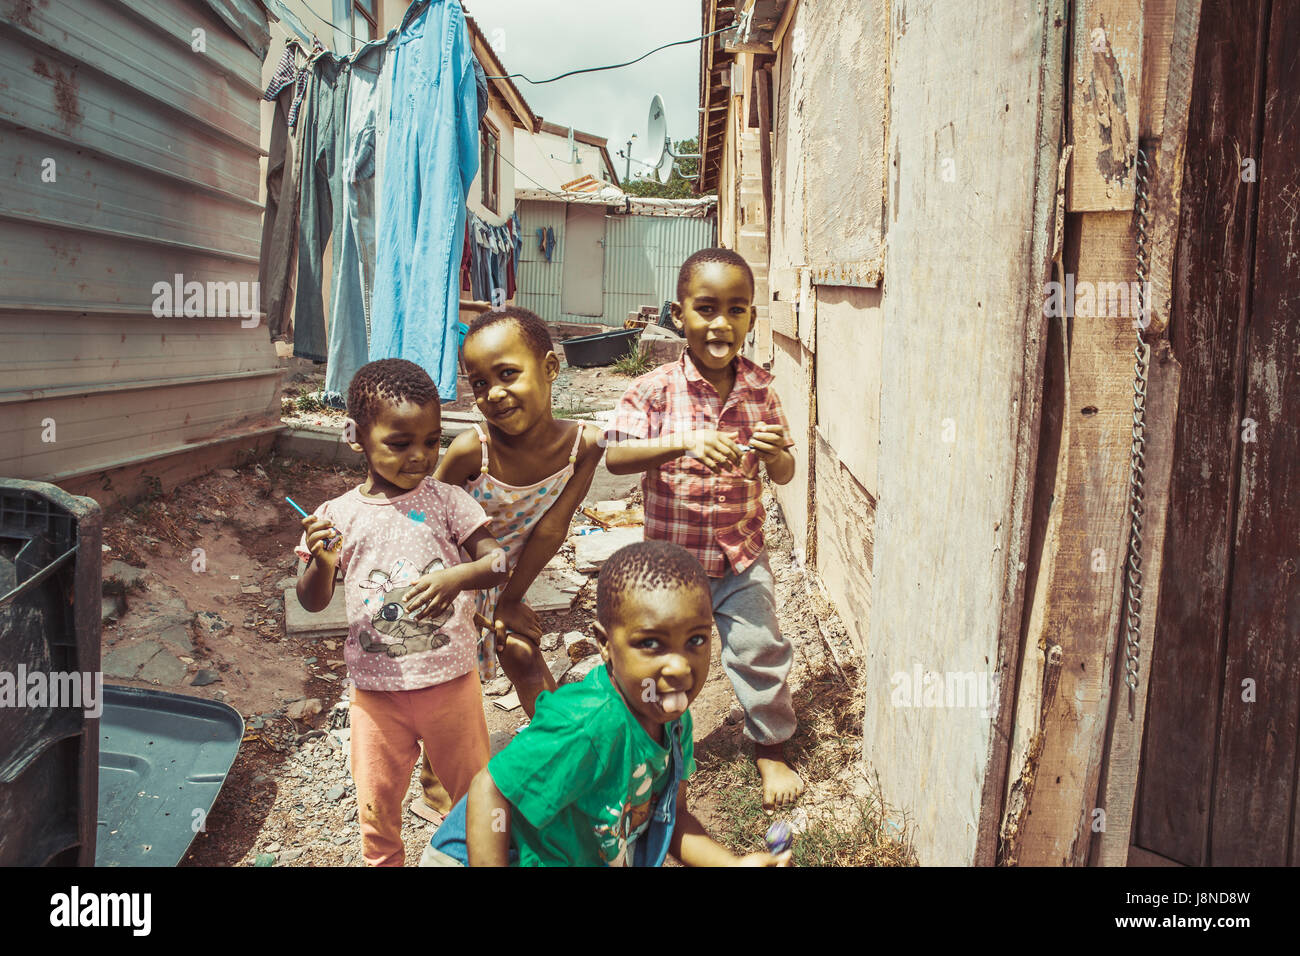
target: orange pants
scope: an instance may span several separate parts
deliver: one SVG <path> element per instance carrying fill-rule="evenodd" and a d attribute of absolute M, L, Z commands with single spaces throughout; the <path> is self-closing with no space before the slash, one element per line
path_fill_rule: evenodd
<path fill-rule="evenodd" d="M 477 672 L 472 671 L 459 678 L 424 689 L 405 691 L 370 691 L 353 687 L 351 708 L 351 758 L 365 863 L 374 866 L 404 866 L 404 848 L 401 837 L 401 804 L 407 792 L 422 740 L 429 762 L 455 802 L 467 794 L 473 777 L 487 765 L 490 754 L 489 737 L 483 712 L 482 688 Z"/>

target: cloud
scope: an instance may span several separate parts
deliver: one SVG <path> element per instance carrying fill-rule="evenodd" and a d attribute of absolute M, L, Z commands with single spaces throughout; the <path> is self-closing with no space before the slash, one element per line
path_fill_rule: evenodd
<path fill-rule="evenodd" d="M 491 42 L 497 43 L 499 56 L 509 73 L 522 73 L 536 81 L 574 70 L 629 61 L 665 43 L 695 37 L 702 33 L 698 0 L 604 0 L 586 3 L 537 0 L 466 0 L 465 7 Z M 574 76 L 538 86 L 516 77 L 514 81 L 533 110 L 548 121 L 607 138 L 621 177 L 626 165 L 617 155 L 633 132 L 638 137 L 631 150 L 634 158 L 644 157 L 652 148 L 645 141 L 649 103 L 654 92 L 663 96 L 673 141 L 697 136 L 699 95 L 699 41 L 659 51 L 633 66 Z"/>

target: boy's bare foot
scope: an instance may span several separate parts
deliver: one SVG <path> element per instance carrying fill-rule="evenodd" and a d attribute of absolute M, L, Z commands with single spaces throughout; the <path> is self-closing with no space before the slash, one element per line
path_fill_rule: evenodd
<path fill-rule="evenodd" d="M 423 795 L 414 798 L 409 805 L 409 810 L 416 816 L 436 826 L 440 824 L 444 818 L 444 814 L 435 809 L 427 803 Z"/>
<path fill-rule="evenodd" d="M 755 761 L 763 783 L 763 808 L 769 810 L 782 809 L 793 804 L 806 787 L 803 780 L 786 761 L 783 745 L 759 745 L 755 744 Z"/>

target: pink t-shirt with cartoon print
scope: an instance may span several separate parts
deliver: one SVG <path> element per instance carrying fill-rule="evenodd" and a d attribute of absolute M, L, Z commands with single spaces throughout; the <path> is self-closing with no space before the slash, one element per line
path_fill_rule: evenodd
<path fill-rule="evenodd" d="M 391 499 L 364 497 L 358 487 L 320 505 L 314 513 L 331 521 L 342 537 L 340 558 L 349 630 L 344 656 L 350 678 L 359 689 L 381 691 L 416 690 L 448 682 L 477 668 L 477 630 L 473 625 L 473 592 L 459 593 L 449 610 L 417 622 L 401 605 L 410 585 L 439 562 L 446 568 L 461 563 L 460 545 L 489 519 L 481 506 L 463 489 L 426 477 L 416 489 Z M 295 551 L 302 560 L 309 558 L 305 532 Z"/>

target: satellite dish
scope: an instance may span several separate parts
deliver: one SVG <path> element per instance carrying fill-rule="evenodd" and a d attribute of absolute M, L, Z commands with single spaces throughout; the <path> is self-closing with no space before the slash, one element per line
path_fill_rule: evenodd
<path fill-rule="evenodd" d="M 669 173 L 669 167 L 666 162 L 670 147 L 668 135 L 666 112 L 661 96 L 656 93 L 652 98 L 648 113 L 646 142 L 651 151 L 644 161 L 645 166 L 652 167 L 660 181 L 666 183 Z"/>
<path fill-rule="evenodd" d="M 665 185 L 668 181 L 677 160 L 684 158 L 699 158 L 701 154 L 674 154 L 669 136 L 665 105 L 660 95 L 656 93 L 652 98 L 649 110 L 647 124 L 647 143 L 652 151 L 642 162 L 645 166 L 652 167 L 659 181 Z M 697 176 L 684 176 L 684 178 L 694 180 Z M 679 167 L 678 174 L 683 175 Z"/>

